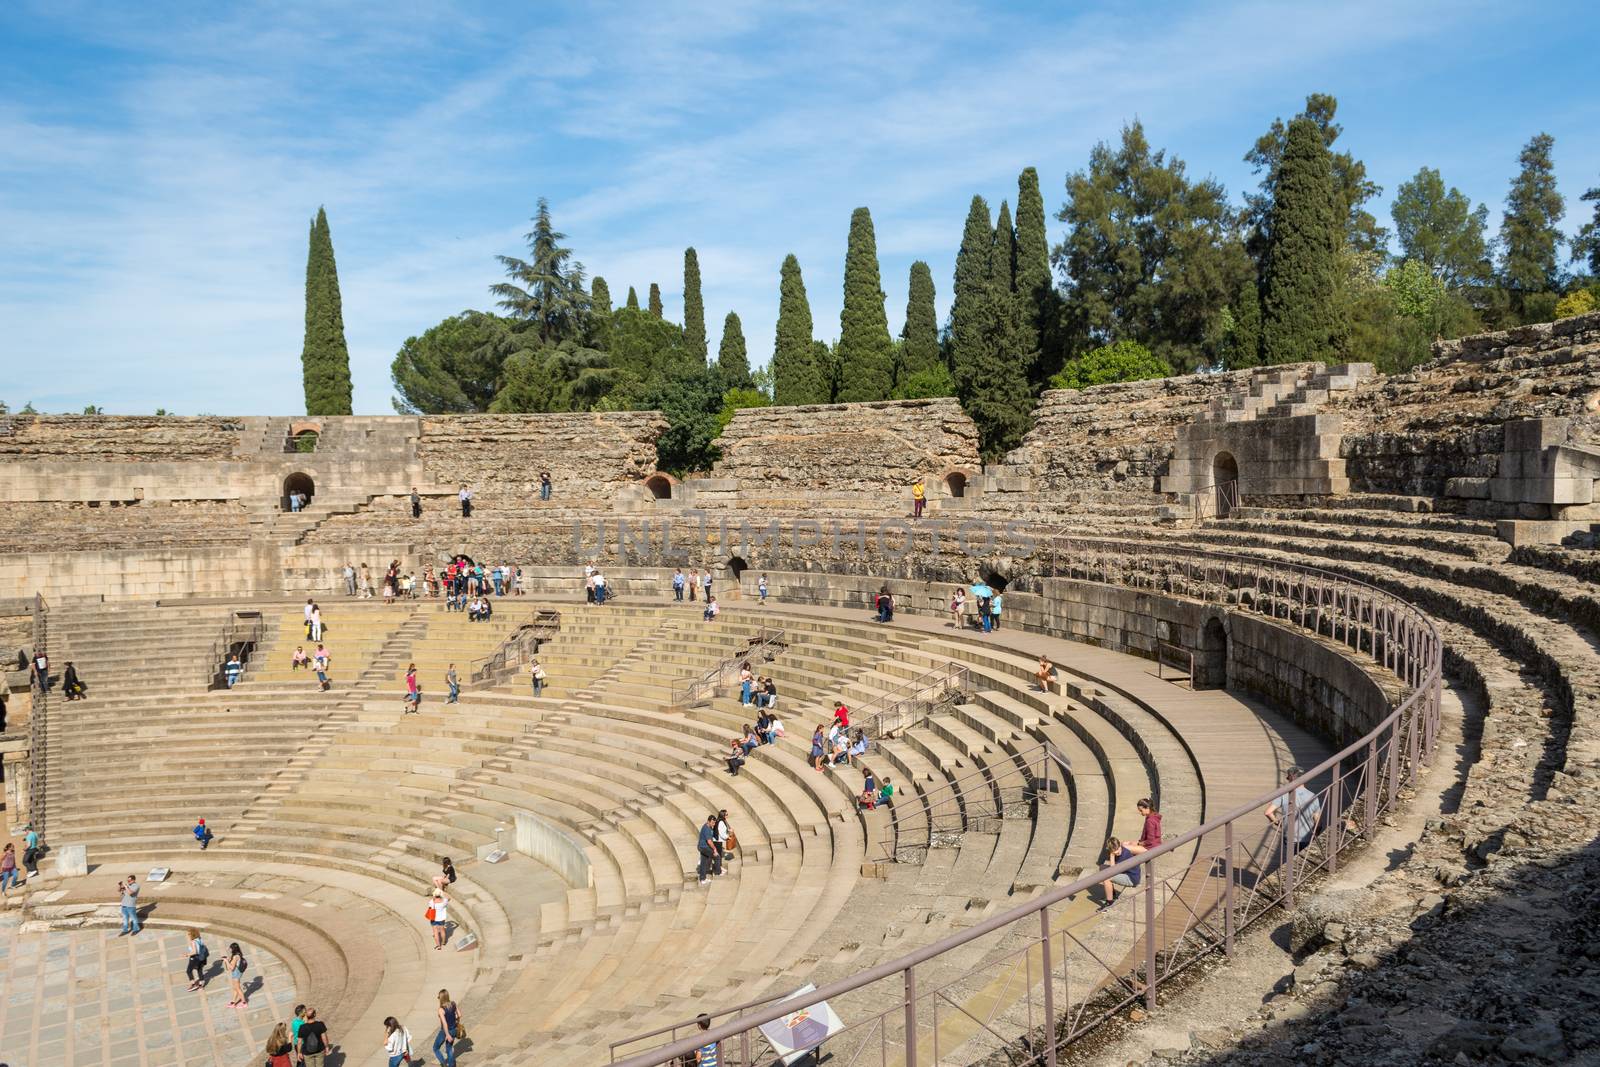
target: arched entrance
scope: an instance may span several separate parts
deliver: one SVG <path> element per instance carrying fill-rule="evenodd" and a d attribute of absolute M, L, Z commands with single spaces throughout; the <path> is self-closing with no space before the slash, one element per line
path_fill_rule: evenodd
<path fill-rule="evenodd" d="M 734 581 L 737 583 L 744 572 L 748 567 L 748 563 L 741 556 L 731 556 L 726 565 L 729 572 Z"/>
<path fill-rule="evenodd" d="M 950 497 L 957 498 L 963 497 L 967 486 L 967 477 L 965 473 L 958 471 L 954 471 L 947 474 L 944 479 L 945 486 Z"/>
<path fill-rule="evenodd" d="M 1218 518 L 1227 518 L 1238 499 L 1238 486 L 1239 470 L 1237 460 L 1231 453 L 1224 451 L 1218 453 L 1213 462 L 1212 475 L 1215 497 L 1215 510 Z"/>
<path fill-rule="evenodd" d="M 1003 593 L 1008 587 L 1009 579 L 992 568 L 981 568 L 980 573 L 980 578 L 983 583 L 988 585 L 992 590 L 998 593 Z"/>
<path fill-rule="evenodd" d="M 304 495 L 304 504 L 309 504 L 314 495 L 315 489 L 314 482 L 310 475 L 303 473 L 297 472 L 287 476 L 283 484 L 280 505 L 284 510 L 299 510 L 292 506 L 291 495 L 298 493 Z"/>
<path fill-rule="evenodd" d="M 1197 676 L 1192 683 L 1195 688 L 1227 688 L 1228 639 L 1225 626 L 1220 617 L 1212 616 L 1204 625 L 1201 636 L 1201 655 L 1197 664 Z"/>
<path fill-rule="evenodd" d="M 667 500 L 672 498 L 672 481 L 666 475 L 656 474 L 646 479 L 644 484 L 655 500 Z"/>

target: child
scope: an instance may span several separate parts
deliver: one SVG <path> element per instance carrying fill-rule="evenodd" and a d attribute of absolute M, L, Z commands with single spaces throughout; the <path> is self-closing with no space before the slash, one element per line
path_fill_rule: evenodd
<path fill-rule="evenodd" d="M 890 804 L 896 788 L 892 785 L 890 777 L 886 775 L 878 791 L 878 804 L 883 805 Z"/>
<path fill-rule="evenodd" d="M 877 784 L 870 770 L 864 770 L 863 786 L 857 799 L 858 809 L 864 811 L 875 810 L 877 803 Z"/>
<path fill-rule="evenodd" d="M 194 836 L 201 850 L 206 850 L 213 837 L 213 833 L 207 825 L 204 818 L 200 818 L 193 830 Z"/>

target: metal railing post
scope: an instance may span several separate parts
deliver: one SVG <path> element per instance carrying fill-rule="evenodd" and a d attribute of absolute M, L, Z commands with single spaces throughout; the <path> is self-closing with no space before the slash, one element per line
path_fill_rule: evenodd
<path fill-rule="evenodd" d="M 913 967 L 907 967 L 904 973 L 904 1017 L 905 1021 L 904 1060 L 905 1067 L 917 1067 L 917 1030 L 916 1007 L 916 987 Z"/>
<path fill-rule="evenodd" d="M 1365 805 L 1364 826 L 1370 838 L 1376 819 L 1378 776 L 1377 740 L 1373 738 L 1368 743 L 1365 777 Z"/>
<path fill-rule="evenodd" d="M 1055 1013 L 1054 1005 L 1052 948 L 1051 943 L 1052 936 L 1048 904 L 1040 910 L 1042 940 L 1043 1002 L 1044 1067 L 1055 1067 L 1056 1061 Z"/>
<path fill-rule="evenodd" d="M 1283 863 L 1285 894 L 1285 906 L 1292 910 L 1294 906 L 1294 866 L 1296 839 L 1295 828 L 1297 817 L 1295 790 L 1291 789 L 1287 794 L 1286 814 L 1283 820 L 1281 852 L 1284 858 Z"/>
<path fill-rule="evenodd" d="M 1146 950 L 1145 955 L 1146 980 L 1145 1001 L 1147 1010 L 1154 1010 L 1156 1003 L 1156 882 L 1153 860 L 1145 864 L 1144 877 L 1146 886 L 1145 901 Z"/>
<path fill-rule="evenodd" d="M 1343 818 L 1341 795 L 1341 766 L 1336 763 L 1330 788 L 1328 809 L 1330 813 L 1329 822 L 1325 832 L 1327 843 L 1329 874 L 1337 872 L 1339 845 L 1339 834 L 1343 826 Z"/>
<path fill-rule="evenodd" d="M 1234 863 L 1234 822 L 1230 821 L 1224 824 L 1224 854 L 1223 871 L 1225 880 L 1223 889 L 1224 917 L 1224 953 L 1230 960 L 1234 955 L 1234 941 L 1236 929 L 1236 919 L 1234 889 L 1235 874 Z"/>

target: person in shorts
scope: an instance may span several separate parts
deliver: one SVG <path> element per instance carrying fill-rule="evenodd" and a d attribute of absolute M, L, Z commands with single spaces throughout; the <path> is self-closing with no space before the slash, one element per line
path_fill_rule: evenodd
<path fill-rule="evenodd" d="M 1105 905 L 1109 906 L 1115 899 L 1119 890 L 1136 888 L 1140 882 L 1142 871 L 1140 867 L 1135 867 L 1102 881 L 1101 886 L 1105 896 Z M 1135 853 L 1129 849 L 1116 837 L 1109 837 L 1105 845 L 1106 861 L 1100 866 L 1104 869 L 1134 857 Z"/>

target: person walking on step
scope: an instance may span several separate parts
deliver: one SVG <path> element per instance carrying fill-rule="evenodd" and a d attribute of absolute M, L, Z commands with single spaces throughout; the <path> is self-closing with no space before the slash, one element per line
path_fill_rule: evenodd
<path fill-rule="evenodd" d="M 420 495 L 416 487 L 412 486 L 409 499 L 411 508 L 412 518 L 417 519 L 421 518 L 422 512 L 422 503 Z"/>
<path fill-rule="evenodd" d="M 193 830 L 193 836 L 202 851 L 206 850 L 215 836 L 206 823 L 205 818 L 199 818 L 197 823 Z"/>
<path fill-rule="evenodd" d="M 446 943 L 448 935 L 448 909 L 451 901 L 442 889 L 435 888 L 428 899 L 428 906 L 424 914 L 432 930 L 435 950 L 442 950 Z"/>
<path fill-rule="evenodd" d="M 324 1067 L 326 1055 L 331 1043 L 327 1035 L 327 1024 L 318 1018 L 318 1011 L 313 1007 L 309 1007 L 306 1012 L 304 1019 L 295 1035 L 295 1047 L 303 1067 Z"/>
<path fill-rule="evenodd" d="M 826 755 L 826 741 L 824 733 L 824 725 L 820 724 L 815 728 L 810 745 L 810 761 L 815 770 L 819 773 L 823 771 L 823 766 Z"/>
<path fill-rule="evenodd" d="M 131 875 L 117 885 L 120 896 L 120 906 L 122 926 L 119 936 L 128 935 L 137 935 L 141 929 L 137 910 L 140 887 L 135 876 Z"/>
<path fill-rule="evenodd" d="M 68 660 L 64 669 L 62 690 L 67 700 L 71 701 L 85 698 L 86 688 L 79 677 L 73 662 Z"/>
<path fill-rule="evenodd" d="M 22 859 L 23 866 L 29 878 L 38 876 L 37 860 L 41 852 L 41 841 L 39 833 L 30 823 L 26 828 L 24 838 L 24 849 Z"/>
<path fill-rule="evenodd" d="M 472 502 L 473 496 L 472 492 L 466 485 L 462 485 L 458 493 L 458 499 L 461 507 L 461 511 L 463 519 L 470 519 L 472 511 Z"/>
<path fill-rule="evenodd" d="M 680 602 L 684 600 L 684 595 L 686 580 L 681 568 L 676 568 L 672 578 L 671 583 L 675 601 Z"/>
<path fill-rule="evenodd" d="M 224 667 L 224 676 L 226 687 L 230 689 L 234 687 L 242 674 L 243 665 L 237 653 L 230 653 L 229 658 Z"/>
<path fill-rule="evenodd" d="M 764 605 L 766 603 L 769 591 L 769 587 L 767 575 L 763 573 L 760 577 L 758 583 L 758 587 L 759 603 Z"/>
<path fill-rule="evenodd" d="M 458 674 L 454 663 L 450 663 L 446 672 L 447 694 L 446 704 L 455 704 L 459 702 L 460 687 Z"/>
<path fill-rule="evenodd" d="M 3 852 L 0 852 L 0 895 L 8 895 L 10 886 L 18 884 L 19 875 L 18 870 L 18 862 L 14 844 L 8 841 L 4 846 Z"/>
<path fill-rule="evenodd" d="M 408 1030 L 390 1015 L 384 1019 L 385 1035 L 384 1051 L 387 1056 L 388 1067 L 397 1067 L 410 1062 L 412 1055 L 411 1036 Z"/>
<path fill-rule="evenodd" d="M 594 604 L 603 606 L 606 601 L 608 593 L 607 581 L 604 574 L 597 568 L 593 576 L 594 596 Z"/>
<path fill-rule="evenodd" d="M 357 573 L 354 567 L 351 563 L 347 562 L 343 568 L 343 577 L 345 585 L 345 595 L 353 597 L 357 594 Z"/>
<path fill-rule="evenodd" d="M 697 842 L 697 851 L 699 856 L 698 875 L 698 883 L 701 887 L 707 884 L 714 868 L 718 867 L 718 857 L 716 849 L 717 835 L 717 817 L 714 813 L 709 815 L 700 829 Z"/>
<path fill-rule="evenodd" d="M 455 1067 L 455 1044 L 463 1034 L 462 1019 L 459 1008 L 444 988 L 438 992 L 438 1005 L 437 1016 L 440 1029 L 433 1043 L 433 1052 L 442 1067 Z"/>
<path fill-rule="evenodd" d="M 41 692 L 48 692 L 50 685 L 49 662 L 48 656 L 44 647 L 40 646 L 36 651 L 31 666 L 31 679 L 38 687 Z"/>
<path fill-rule="evenodd" d="M 926 500 L 926 489 L 923 477 L 919 474 L 912 485 L 913 519 L 919 519 L 923 516 Z"/>
<path fill-rule="evenodd" d="M 319 691 L 328 691 L 331 684 L 329 678 L 329 668 L 331 657 L 323 645 L 318 644 L 313 658 L 313 665 L 319 684 Z"/>
<path fill-rule="evenodd" d="M 188 942 L 188 957 L 186 967 L 186 976 L 189 980 L 188 991 L 198 991 L 206 985 L 204 973 L 209 959 L 209 949 L 203 940 L 200 931 L 196 928 L 189 928 L 187 932 Z"/>
<path fill-rule="evenodd" d="M 553 485 L 550 473 L 547 471 L 542 471 L 539 477 L 539 494 L 541 501 L 550 501 L 553 489 Z"/>
<path fill-rule="evenodd" d="M 415 662 L 408 665 L 405 678 L 406 684 L 406 695 L 404 699 L 404 709 L 406 713 L 416 712 L 420 699 L 420 691 Z"/>
<path fill-rule="evenodd" d="M 546 672 L 544 667 L 536 658 L 530 661 L 529 671 L 534 697 L 540 699 L 546 680 Z"/>

